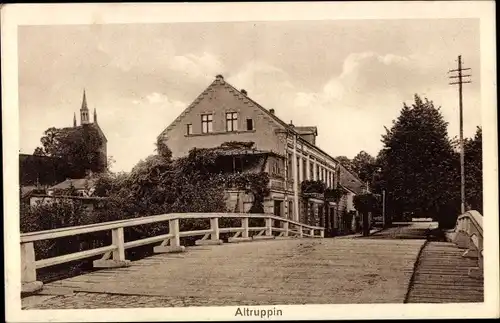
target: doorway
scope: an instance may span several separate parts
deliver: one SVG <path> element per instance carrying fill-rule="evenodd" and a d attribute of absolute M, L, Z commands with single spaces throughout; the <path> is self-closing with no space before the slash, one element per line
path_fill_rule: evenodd
<path fill-rule="evenodd" d="M 274 209 L 273 214 L 276 216 L 282 217 L 282 207 L 283 201 L 275 200 L 274 200 Z"/>

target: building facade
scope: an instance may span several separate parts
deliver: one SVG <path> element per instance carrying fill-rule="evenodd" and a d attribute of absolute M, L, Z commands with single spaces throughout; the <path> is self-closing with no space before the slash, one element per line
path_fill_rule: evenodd
<path fill-rule="evenodd" d="M 326 226 L 334 226 L 336 222 L 334 215 L 336 204 L 314 196 L 304 196 L 301 191 L 301 183 L 306 180 L 323 182 L 326 188 L 337 188 L 340 169 L 338 161 L 316 146 L 317 128 L 313 126 L 296 126 L 292 122 L 286 123 L 276 116 L 274 109 L 266 109 L 250 98 L 247 91 L 237 89 L 225 81 L 222 75 L 218 75 L 215 79 L 157 138 L 162 141 L 171 149 L 174 158 L 187 155 L 192 148 L 213 148 L 228 142 L 254 142 L 256 149 L 267 154 L 262 169 L 270 175 L 270 184 L 271 193 L 266 199 L 264 204 L 266 213 L 271 213 L 297 221 Z M 246 196 L 243 203 L 249 203 Z"/>

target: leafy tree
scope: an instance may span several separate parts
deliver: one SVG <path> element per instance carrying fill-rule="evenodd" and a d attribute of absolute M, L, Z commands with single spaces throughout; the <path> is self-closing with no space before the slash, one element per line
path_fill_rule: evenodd
<path fill-rule="evenodd" d="M 412 212 L 417 215 L 433 217 L 439 219 L 442 224 L 447 221 L 454 222 L 453 217 L 459 213 L 459 203 L 457 203 L 457 194 L 459 188 L 456 181 L 457 167 L 452 146 L 447 134 L 447 124 L 444 120 L 439 108 L 435 108 L 432 102 L 427 99 L 423 100 L 415 94 L 415 103 L 411 106 L 404 105 L 398 119 L 394 121 L 391 129 L 387 129 L 382 141 L 384 145 L 383 151 L 378 156 L 382 170 L 383 184 L 387 191 L 386 199 L 388 207 L 392 212 L 395 219 L 399 218 L 406 212 Z"/>
<path fill-rule="evenodd" d="M 464 144 L 465 176 L 466 202 L 470 208 L 476 210 L 482 214 L 483 210 L 483 204 L 482 199 L 483 191 L 482 184 L 483 186 L 482 163 L 482 129 L 478 126 L 474 138 L 465 140 Z"/>
<path fill-rule="evenodd" d="M 34 155 L 43 156 L 60 157 L 60 151 L 58 148 L 60 145 L 60 129 L 54 128 L 56 127 L 51 127 L 44 132 L 44 136 L 41 139 L 42 147 L 37 147 L 34 152 Z"/>
<path fill-rule="evenodd" d="M 355 168 L 352 160 L 345 156 L 338 156 L 334 158 L 341 164 L 349 171 L 354 172 L 355 170 Z"/>
<path fill-rule="evenodd" d="M 373 182 L 373 177 L 377 169 L 376 159 L 365 151 L 362 151 L 353 158 L 352 163 L 354 172 L 356 173 L 363 182 Z"/>
<path fill-rule="evenodd" d="M 46 156 L 59 158 L 63 161 L 67 168 L 61 171 L 66 172 L 68 176 L 73 178 L 84 177 L 87 171 L 98 172 L 104 171 L 107 167 L 106 162 L 101 154 L 100 149 L 103 143 L 97 129 L 91 126 L 83 126 L 78 128 L 72 128 L 58 129 L 53 127 L 46 130 L 41 140 L 42 146 L 35 149 L 34 154 L 41 156 Z"/>
<path fill-rule="evenodd" d="M 354 196 L 353 202 L 356 210 L 361 213 L 363 221 L 363 235 L 368 236 L 370 231 L 369 214 L 371 212 L 375 212 L 379 211 L 381 207 L 380 202 L 377 196 L 371 193 L 359 195 Z"/>

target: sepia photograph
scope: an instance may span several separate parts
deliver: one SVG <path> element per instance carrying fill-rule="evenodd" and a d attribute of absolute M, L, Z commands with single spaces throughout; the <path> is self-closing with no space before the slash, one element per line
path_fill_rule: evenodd
<path fill-rule="evenodd" d="M 208 320 L 362 319 L 447 317 L 462 318 L 499 317 L 497 126 L 494 3 L 489 1 L 421 2 L 242 3 L 7 5 L 2 7 L 2 93 L 6 308 L 8 322 Z"/>

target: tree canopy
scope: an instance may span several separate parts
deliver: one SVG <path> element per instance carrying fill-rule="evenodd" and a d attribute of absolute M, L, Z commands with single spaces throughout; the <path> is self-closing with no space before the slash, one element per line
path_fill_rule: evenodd
<path fill-rule="evenodd" d="M 482 215 L 483 209 L 483 203 L 482 194 L 483 190 L 482 159 L 482 129 L 478 126 L 474 138 L 465 140 L 464 144 L 465 178 L 466 202 L 469 208 L 479 211 Z"/>
<path fill-rule="evenodd" d="M 377 170 L 376 159 L 365 151 L 362 151 L 353 158 L 352 163 L 354 171 L 363 182 L 373 182 L 373 176 Z"/>
<path fill-rule="evenodd" d="M 99 172 L 106 170 L 107 162 L 100 150 L 102 146 L 103 141 L 97 129 L 89 125 L 85 125 L 77 128 L 66 128 L 60 129 L 52 127 L 46 130 L 40 141 L 43 146 L 35 148 L 34 155 L 54 157 L 63 160 L 66 167 L 65 171 L 68 177 L 77 178 L 84 177 L 88 171 Z"/>
<path fill-rule="evenodd" d="M 398 119 L 394 121 L 391 129 L 386 129 L 386 133 L 382 139 L 384 146 L 379 156 L 384 188 L 388 191 L 387 202 L 391 211 L 396 218 L 401 216 L 406 212 L 412 212 L 417 215 L 442 219 L 446 217 L 458 214 L 459 210 L 457 202 L 457 187 L 456 174 L 459 174 L 453 149 L 447 133 L 447 124 L 438 108 L 434 107 L 433 103 L 427 99 L 423 100 L 415 94 L 415 102 L 410 106 L 404 105 Z"/>

